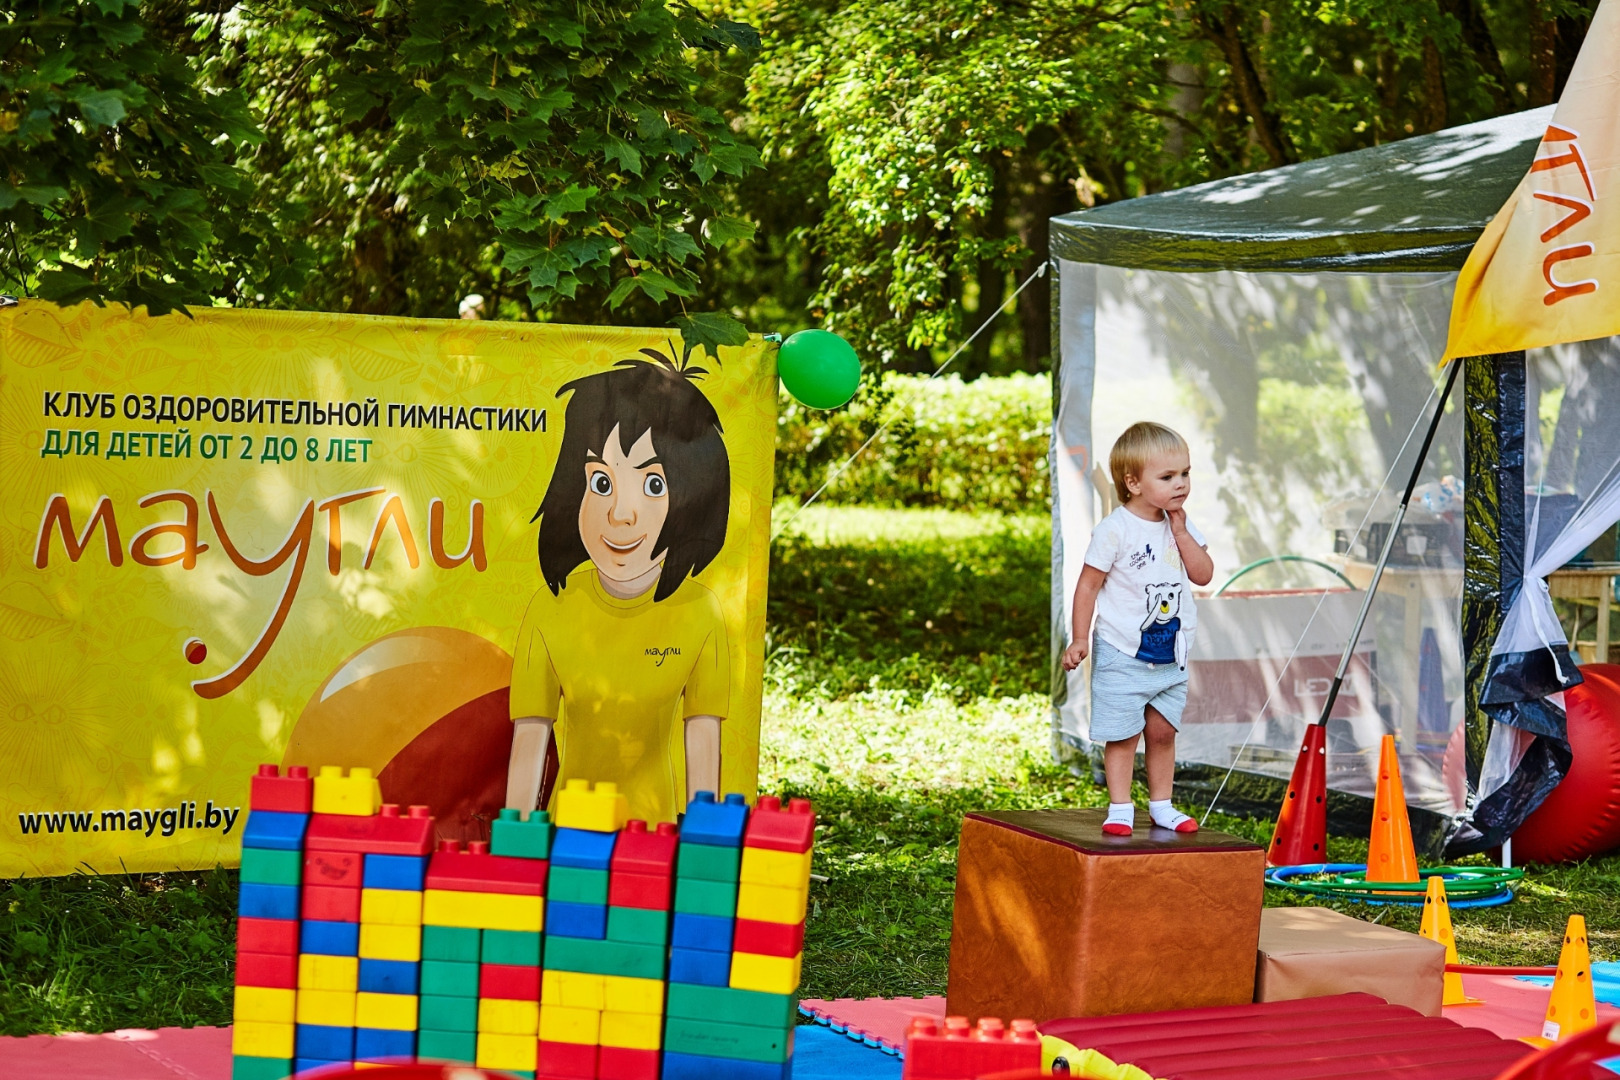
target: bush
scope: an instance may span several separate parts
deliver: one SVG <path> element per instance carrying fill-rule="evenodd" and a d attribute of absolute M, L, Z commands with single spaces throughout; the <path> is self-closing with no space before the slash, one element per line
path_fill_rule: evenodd
<path fill-rule="evenodd" d="M 776 495 L 800 502 L 809 496 L 887 419 L 893 422 L 820 496 L 824 502 L 895 507 L 937 507 L 959 510 L 1038 513 L 1049 505 L 1047 448 L 1051 419 L 1050 379 L 1044 375 L 1018 374 L 963 382 L 959 377 L 889 376 L 844 409 L 831 412 L 812 411 L 783 395 L 779 411 L 776 468 Z"/>

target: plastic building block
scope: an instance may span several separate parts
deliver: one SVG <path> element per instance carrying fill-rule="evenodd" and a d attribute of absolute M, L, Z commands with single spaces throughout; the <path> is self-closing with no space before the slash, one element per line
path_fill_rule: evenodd
<path fill-rule="evenodd" d="M 341 766 L 322 766 L 314 780 L 313 812 L 319 814 L 365 817 L 376 814 L 382 802 L 379 784 L 369 768 L 355 767 L 346 776 Z"/>
<path fill-rule="evenodd" d="M 298 959 L 296 954 L 238 952 L 236 974 L 236 985 L 292 989 L 297 987 Z"/>
<path fill-rule="evenodd" d="M 420 992 L 424 997 L 431 996 L 474 998 L 478 997 L 479 977 L 479 964 L 439 960 L 422 960 L 420 974 Z"/>
<path fill-rule="evenodd" d="M 310 818 L 309 814 L 276 811 L 250 810 L 242 835 L 243 847 L 250 847 L 297 851 L 301 849 Z"/>
<path fill-rule="evenodd" d="M 738 888 L 736 898 L 736 917 L 744 919 L 791 924 L 803 922 L 806 914 L 808 897 L 807 890 L 753 884 L 744 882 Z"/>
<path fill-rule="evenodd" d="M 603 1008 L 610 1011 L 662 1015 L 665 990 L 665 985 L 662 980 L 616 976 L 603 976 L 602 980 L 603 990 Z"/>
<path fill-rule="evenodd" d="M 802 952 L 804 936 L 804 922 L 789 924 L 743 919 L 738 919 L 735 923 L 733 948 L 738 952 L 759 954 L 769 956 L 790 957 Z"/>
<path fill-rule="evenodd" d="M 424 883 L 427 890 L 488 893 L 539 897 L 544 895 L 549 864 L 545 860 L 522 859 L 488 854 L 488 845 L 482 842 L 471 842 L 463 852 L 453 840 L 442 841 L 429 863 Z"/>
<path fill-rule="evenodd" d="M 810 877 L 812 851 L 791 852 L 759 847 L 745 846 L 742 853 L 739 881 L 747 883 L 806 890 Z"/>
<path fill-rule="evenodd" d="M 363 884 L 364 855 L 358 852 L 313 850 L 305 853 L 303 859 L 303 877 L 306 884 L 360 889 Z"/>
<path fill-rule="evenodd" d="M 348 1059 L 334 1061 L 326 1059 L 300 1057 L 295 1060 L 293 1067 L 297 1076 L 301 1076 L 315 1070 L 332 1069 L 339 1067 L 349 1068 L 353 1063 Z"/>
<path fill-rule="evenodd" d="M 492 998 L 540 1002 L 541 974 L 539 967 L 513 965 L 482 964 L 479 973 L 478 994 L 479 998 Z"/>
<path fill-rule="evenodd" d="M 240 868 L 240 882 L 295 887 L 301 884 L 302 861 L 298 852 L 277 849 L 255 848 L 243 848 Z"/>
<path fill-rule="evenodd" d="M 799 987 L 802 968 L 802 953 L 789 957 L 782 957 L 736 952 L 732 954 L 730 984 L 733 988 L 780 994 L 792 994 Z"/>
<path fill-rule="evenodd" d="M 676 948 L 693 949 L 714 952 L 730 952 L 732 945 L 734 920 L 724 917 L 678 912 L 674 916 L 671 942 Z"/>
<path fill-rule="evenodd" d="M 362 924 L 360 928 L 358 956 L 368 959 L 397 960 L 414 962 L 421 960 L 421 929 L 417 927 L 405 927 L 382 924 Z"/>
<path fill-rule="evenodd" d="M 560 1042 L 541 1039 L 538 1044 L 537 1077 L 545 1076 L 549 1080 L 592 1080 L 596 1075 L 599 1046 L 593 1044 Z"/>
<path fill-rule="evenodd" d="M 547 884 L 547 900 L 600 905 L 607 905 L 609 874 L 608 870 L 595 870 L 560 865 L 552 867 Z"/>
<path fill-rule="evenodd" d="M 533 811 L 525 819 L 516 809 L 502 809 L 491 827 L 491 852 L 496 855 L 531 859 L 548 859 L 555 828 L 547 811 L 541 810 Z"/>
<path fill-rule="evenodd" d="M 810 801 L 802 798 L 792 798 L 784 809 L 779 798 L 775 796 L 761 796 L 750 817 L 744 839 L 745 846 L 794 853 L 809 851 L 813 844 L 815 817 Z"/>
<path fill-rule="evenodd" d="M 628 797 L 619 791 L 615 782 L 598 782 L 594 788 L 584 779 L 570 779 L 557 794 L 556 824 L 561 829 L 583 830 L 611 834 L 624 827 L 628 816 Z"/>
<path fill-rule="evenodd" d="M 616 873 L 636 873 L 667 877 L 674 872 L 679 839 L 674 824 L 666 822 L 659 823 L 650 831 L 644 821 L 630 820 L 619 835 L 611 861 L 611 869 Z"/>
<path fill-rule="evenodd" d="M 665 950 L 661 947 L 620 942 L 587 940 L 546 935 L 543 962 L 546 969 L 647 978 L 663 978 L 665 965 Z"/>
<path fill-rule="evenodd" d="M 232 1031 L 232 1051 L 233 1055 L 287 1059 L 293 1057 L 295 1027 L 293 1023 L 256 1021 L 236 1021 Z"/>
<path fill-rule="evenodd" d="M 670 1051 L 736 1060 L 775 1063 L 785 1063 L 792 1054 L 793 1028 L 752 1026 L 683 1018 L 672 1018 L 667 1021 L 664 1040 L 666 1048 Z"/>
<path fill-rule="evenodd" d="M 237 943 L 239 951 L 262 953 L 295 954 L 299 951 L 299 923 L 291 920 L 256 919 L 258 918 L 239 918 L 237 926 Z"/>
<path fill-rule="evenodd" d="M 302 900 L 301 909 L 303 920 L 360 922 L 361 889 L 310 885 L 306 884 L 302 889 Z"/>
<path fill-rule="evenodd" d="M 313 789 L 307 766 L 290 766 L 284 777 L 275 764 L 261 764 L 251 780 L 249 805 L 252 810 L 265 810 L 308 814 L 312 808 Z"/>
<path fill-rule="evenodd" d="M 673 907 L 676 912 L 727 918 L 737 915 L 738 887 L 729 883 L 690 878 L 677 878 Z"/>
<path fill-rule="evenodd" d="M 420 998 L 419 1023 L 422 1031 L 449 1031 L 471 1033 L 477 1032 L 478 1000 L 475 996 L 451 997 L 424 994 Z M 466 1060 L 471 1060 L 471 1051 Z"/>
<path fill-rule="evenodd" d="M 552 846 L 551 864 L 555 866 L 602 870 L 609 870 L 617 834 L 558 827 Z"/>
<path fill-rule="evenodd" d="M 355 991 L 346 991 L 299 988 L 296 1003 L 296 1016 L 299 1026 L 328 1026 L 342 1028 L 353 1028 L 356 996 Z M 297 1056 L 325 1056 L 321 1051 L 307 1051 L 301 1047 L 297 1051 Z"/>
<path fill-rule="evenodd" d="M 605 975 L 553 970 L 545 970 L 542 975 L 541 1003 L 543 1007 L 560 1006 L 601 1011 L 606 1005 Z"/>
<path fill-rule="evenodd" d="M 605 1045 L 600 1047 L 598 1053 L 597 1080 L 659 1080 L 660 1054 L 655 1050 L 641 1050 Z"/>
<path fill-rule="evenodd" d="M 470 1064 L 474 1062 L 477 1052 L 477 1035 L 475 1031 L 463 1032 L 452 1032 L 424 1029 L 417 1036 L 417 1058 L 424 1061 L 441 1061 L 460 1064 Z"/>
<path fill-rule="evenodd" d="M 429 889 L 423 893 L 423 922 L 430 925 L 455 926 L 491 930 L 497 929 L 536 932 L 544 930 L 543 899 L 539 896 Z"/>
<path fill-rule="evenodd" d="M 418 892 L 384 889 L 366 888 L 361 891 L 360 919 L 362 923 L 375 923 L 400 926 L 421 926 L 422 894 Z"/>
<path fill-rule="evenodd" d="M 299 887 L 290 885 L 275 885 L 243 882 L 239 891 L 239 915 L 244 917 L 285 920 L 297 919 L 299 910 Z"/>
<path fill-rule="evenodd" d="M 417 1028 L 418 998 L 413 994 L 386 994 L 361 991 L 356 995 L 355 1020 L 357 1027 L 404 1031 L 413 1031 Z"/>
<path fill-rule="evenodd" d="M 541 935 L 537 932 L 491 930 L 483 932 L 478 958 L 485 964 L 501 964 L 539 966 L 541 954 Z"/>
<path fill-rule="evenodd" d="M 359 961 L 356 957 L 304 954 L 299 957 L 298 970 L 298 987 L 300 991 L 314 990 L 347 992 L 352 993 L 358 989 L 358 977 Z"/>
<path fill-rule="evenodd" d="M 906 1041 L 904 1075 L 908 1080 L 953 1080 L 1006 1071 L 1039 1069 L 1041 1065 L 1040 1038 L 1032 1020 L 1014 1020 L 1009 1029 L 997 1018 L 981 1018 L 976 1028 L 970 1027 L 965 1017 L 947 1017 L 943 1025 L 931 1018 L 917 1017 L 911 1022 Z"/>
<path fill-rule="evenodd" d="M 730 847 L 741 847 L 748 817 L 748 807 L 744 797 L 736 793 L 727 794 L 724 800 L 717 802 L 712 792 L 700 791 L 688 805 L 681 827 L 680 836 L 683 843 Z"/>
<path fill-rule="evenodd" d="M 488 1032 L 537 1037 L 540 1007 L 536 1000 L 521 1000 L 484 997 L 478 1001 L 477 1028 L 478 1032 Z"/>
<path fill-rule="evenodd" d="M 424 925 L 422 937 L 422 955 L 424 960 L 447 960 L 474 963 L 480 961 L 480 930 L 470 928 Z"/>
<path fill-rule="evenodd" d="M 387 1059 L 413 1059 L 416 1052 L 416 1032 L 412 1030 L 398 1030 L 358 1027 L 355 1034 L 354 1061 L 373 1061 Z"/>
<path fill-rule="evenodd" d="M 657 1014 L 637 1013 L 608 1010 L 601 1013 L 599 1043 L 604 1046 L 649 1050 L 660 1050 L 663 1018 Z"/>
<path fill-rule="evenodd" d="M 671 948 L 669 958 L 668 972 L 671 985 L 678 983 L 696 984 L 712 987 L 729 987 L 731 958 L 729 953 Z"/>
<path fill-rule="evenodd" d="M 596 1010 L 561 1006 L 548 1006 L 540 1011 L 539 1036 L 542 1041 L 592 1045 L 599 1042 L 600 1013 Z"/>
<path fill-rule="evenodd" d="M 292 1060 L 285 1058 L 267 1058 L 251 1056 L 233 1056 L 231 1080 L 285 1080 L 292 1073 L 294 1066 Z"/>
<path fill-rule="evenodd" d="M 422 891 L 428 857 L 379 854 L 365 854 L 364 859 L 363 887 L 371 889 Z"/>
<path fill-rule="evenodd" d="M 728 1080 L 791 1080 L 791 1061 L 780 1063 L 735 1060 L 666 1050 L 662 1056 L 661 1080 L 712 1080 L 721 1076 Z"/>
<path fill-rule="evenodd" d="M 364 853 L 415 856 L 427 855 L 432 849 L 433 821 L 428 806 L 411 805 L 403 816 L 397 804 L 382 804 L 374 816 L 360 817 L 349 815 L 316 813 L 311 819 L 305 846 L 307 850 L 348 851 Z"/>
<path fill-rule="evenodd" d="M 585 904 L 571 903 L 550 899 L 547 903 L 547 916 L 546 931 L 548 935 L 575 938 L 600 940 L 606 937 L 607 907 L 601 904 Z"/>
<path fill-rule="evenodd" d="M 359 923 L 316 920 L 306 920 L 303 924 L 301 937 L 302 943 L 301 952 L 334 956 L 359 956 Z"/>
<path fill-rule="evenodd" d="M 660 910 L 647 910 L 629 907 L 609 907 L 607 916 L 606 935 L 608 940 L 664 946 L 669 943 L 670 921 L 668 913 Z"/>
<path fill-rule="evenodd" d="M 295 991 L 288 989 L 244 986 L 236 988 L 234 997 L 233 1018 L 235 1022 L 249 1021 L 292 1025 L 295 1021 Z"/>
<path fill-rule="evenodd" d="M 740 860 L 740 848 L 696 843 L 684 841 L 678 846 L 677 873 L 681 876 L 713 881 L 721 881 L 735 883 L 739 880 Z"/>
<path fill-rule="evenodd" d="M 477 1035 L 476 1063 L 480 1068 L 510 1071 L 535 1069 L 538 1042 L 534 1037 L 526 1035 L 513 1035 L 488 1032 Z"/>
<path fill-rule="evenodd" d="M 385 994 L 417 994 L 419 989 L 420 964 L 405 961 L 370 959 L 359 960 L 358 991 Z"/>
<path fill-rule="evenodd" d="M 671 877 L 614 872 L 610 879 L 608 903 L 613 906 L 648 910 L 669 911 L 671 904 L 673 881 Z"/>
<path fill-rule="evenodd" d="M 792 995 L 772 994 L 721 987 L 670 982 L 667 991 L 666 1013 L 673 1017 L 782 1028 L 792 1027 L 796 1020 L 796 1003 Z"/>

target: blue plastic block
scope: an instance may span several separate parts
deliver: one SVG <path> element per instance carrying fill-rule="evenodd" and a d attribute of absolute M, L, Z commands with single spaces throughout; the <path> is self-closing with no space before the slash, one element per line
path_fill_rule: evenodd
<path fill-rule="evenodd" d="M 551 864 L 557 866 L 604 870 L 609 870 L 616 834 L 564 828 L 557 828 L 552 845 Z"/>
<path fill-rule="evenodd" d="M 354 1061 L 364 1061 L 391 1058 L 415 1058 L 417 1032 L 379 1029 L 357 1028 L 355 1034 Z"/>
<path fill-rule="evenodd" d="M 428 857 L 376 854 L 367 854 L 364 859 L 363 888 L 409 891 L 422 891 Z"/>
<path fill-rule="evenodd" d="M 359 962 L 358 990 L 362 992 L 413 995 L 418 994 L 419 964 L 411 961 L 388 960 L 361 958 Z"/>
<path fill-rule="evenodd" d="M 339 1061 L 309 1058 L 297 1058 L 294 1063 L 295 1074 L 302 1074 L 307 1071 L 325 1068 L 336 1065 L 351 1066 L 352 1062 L 347 1059 Z"/>
<path fill-rule="evenodd" d="M 242 835 L 242 846 L 283 850 L 301 850 L 305 831 L 310 815 L 299 813 L 258 810 L 250 810 Z"/>
<path fill-rule="evenodd" d="M 295 1055 L 300 1058 L 312 1058 L 324 1061 L 351 1061 L 355 1028 L 297 1024 L 295 1034 Z"/>
<path fill-rule="evenodd" d="M 299 913 L 300 888 L 296 886 L 270 885 L 254 883 L 242 883 L 239 888 L 239 913 L 240 917 L 286 920 L 297 920 Z"/>
<path fill-rule="evenodd" d="M 603 940 L 606 936 L 607 905 L 580 904 L 553 900 L 547 902 L 545 910 L 545 933 L 550 936 Z"/>
<path fill-rule="evenodd" d="M 732 945 L 734 922 L 732 918 L 677 912 L 674 916 L 671 943 L 675 948 L 723 953 L 730 952 Z"/>
<path fill-rule="evenodd" d="M 359 923 L 355 923 L 314 920 L 304 920 L 301 925 L 300 948 L 301 953 L 340 956 L 358 956 Z"/>
<path fill-rule="evenodd" d="M 748 808 L 744 795 L 733 793 L 726 795 L 723 802 L 717 802 L 712 792 L 700 791 L 688 806 L 680 827 L 681 842 L 730 847 L 741 847 L 748 817 Z"/>
<path fill-rule="evenodd" d="M 679 948 L 671 948 L 667 981 L 712 986 L 728 986 L 730 978 L 731 956 L 729 952 L 716 952 Z"/>
<path fill-rule="evenodd" d="M 771 1064 L 665 1051 L 662 1056 L 662 1080 L 715 1080 L 722 1077 L 726 1080 L 791 1080 L 792 1058 L 781 1064 Z"/>

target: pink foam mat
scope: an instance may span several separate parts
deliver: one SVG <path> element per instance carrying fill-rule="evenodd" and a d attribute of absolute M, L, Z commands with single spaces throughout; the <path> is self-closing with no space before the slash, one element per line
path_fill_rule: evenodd
<path fill-rule="evenodd" d="M 231 1072 L 231 1029 L 227 1027 L 197 1027 L 150 1030 L 132 1029 L 100 1034 L 71 1034 L 0 1038 L 0 1075 L 47 1078 L 51 1080 L 229 1080 Z"/>

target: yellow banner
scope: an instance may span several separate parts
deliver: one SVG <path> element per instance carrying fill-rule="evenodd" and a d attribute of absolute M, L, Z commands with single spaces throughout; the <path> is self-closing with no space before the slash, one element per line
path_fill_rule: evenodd
<path fill-rule="evenodd" d="M 752 794 L 756 786 L 769 522 L 776 412 L 775 352 L 759 340 L 682 364 L 680 337 L 670 331 L 202 309 L 156 319 L 118 309 L 26 302 L 0 312 L 0 486 L 5 510 L 0 533 L 0 876 L 206 867 L 237 862 L 249 777 L 259 763 L 365 766 L 379 773 L 385 800 L 432 805 L 443 835 L 476 836 L 504 801 L 513 715 L 555 718 L 562 776 L 617 780 L 630 791 L 633 816 L 668 820 L 685 801 L 682 726 L 687 715 L 721 715 L 721 787 Z"/>
<path fill-rule="evenodd" d="M 1474 246 L 1457 282 L 1445 359 L 1500 353 L 1620 334 L 1620 184 L 1620 0 L 1602 0 L 1529 173 Z"/>

